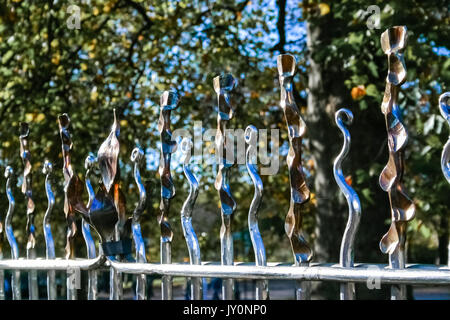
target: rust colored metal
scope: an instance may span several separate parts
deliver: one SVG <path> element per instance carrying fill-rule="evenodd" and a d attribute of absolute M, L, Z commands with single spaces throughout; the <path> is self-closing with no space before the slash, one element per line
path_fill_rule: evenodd
<path fill-rule="evenodd" d="M 397 26 L 387 29 L 381 36 L 381 45 L 384 52 L 388 58 L 388 74 L 386 80 L 386 87 L 381 109 L 385 117 L 388 137 L 389 159 L 387 164 L 381 173 L 379 179 L 379 183 L 382 189 L 388 193 L 390 204 L 392 222 L 388 232 L 383 237 L 380 242 L 380 248 L 383 253 L 389 254 L 390 266 L 393 268 L 403 269 L 405 266 L 405 250 L 407 222 L 412 220 L 415 215 L 415 206 L 412 200 L 408 196 L 402 184 L 405 164 L 404 163 L 404 152 L 408 137 L 408 133 L 402 121 L 401 112 L 398 102 L 398 95 L 401 84 L 403 84 L 406 78 L 406 69 L 404 61 L 403 52 L 406 45 L 407 35 L 407 29 L 403 26 Z M 392 286 L 391 299 L 406 299 L 406 287 L 402 286 Z"/>

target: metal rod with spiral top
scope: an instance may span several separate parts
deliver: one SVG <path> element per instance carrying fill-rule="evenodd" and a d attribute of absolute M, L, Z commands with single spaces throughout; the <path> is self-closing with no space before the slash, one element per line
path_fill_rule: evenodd
<path fill-rule="evenodd" d="M 29 150 L 29 125 L 25 122 L 20 122 L 20 153 L 24 166 L 22 192 L 25 196 L 27 205 L 27 221 L 26 230 L 28 239 L 26 248 L 27 252 L 27 259 L 36 259 L 36 251 L 35 246 L 36 242 L 35 237 L 35 227 L 34 223 L 35 213 L 34 215 L 35 206 L 32 193 L 32 175 L 31 154 Z M 39 299 L 37 277 L 37 271 L 31 269 L 28 273 L 29 300 L 35 300 Z"/>
<path fill-rule="evenodd" d="M 43 228 L 46 246 L 46 259 L 55 259 L 55 249 L 54 242 L 51 230 L 51 226 L 50 221 L 51 215 L 55 202 L 55 198 L 52 190 L 51 181 L 51 176 L 53 169 L 52 164 L 47 160 L 46 160 L 43 167 L 43 172 L 46 176 L 45 183 L 45 188 L 48 201 L 48 206 L 44 216 L 43 223 Z M 56 291 L 56 275 L 55 270 L 47 270 L 47 292 L 48 300 L 56 300 L 57 296 Z"/>
<path fill-rule="evenodd" d="M 85 183 L 86 189 L 88 193 L 88 201 L 87 208 L 90 208 L 95 197 L 95 193 L 90 180 L 90 175 L 97 161 L 96 157 L 90 154 L 85 160 L 85 167 L 86 171 L 85 176 Z M 87 255 L 88 259 L 93 259 L 97 257 L 96 252 L 95 243 L 92 236 L 90 226 L 86 219 L 82 218 L 82 232 L 86 245 L 87 251 Z M 98 274 L 96 270 L 88 270 L 88 300 L 97 300 L 97 296 L 98 292 L 97 285 Z"/>
<path fill-rule="evenodd" d="M 181 212 L 181 221 L 183 232 L 189 252 L 190 264 L 193 265 L 201 265 L 201 254 L 198 240 L 192 224 L 192 216 L 193 210 L 198 194 L 199 183 L 195 175 L 193 174 L 189 165 L 193 144 L 190 138 L 184 137 L 181 143 L 181 149 L 183 156 L 182 163 L 183 161 L 183 172 L 189 183 L 189 194 L 183 205 Z M 191 278 L 191 300 L 202 300 L 202 278 Z"/>
<path fill-rule="evenodd" d="M 236 208 L 236 203 L 232 197 L 229 182 L 229 171 L 234 164 L 234 159 L 229 159 L 228 155 L 230 151 L 233 151 L 234 146 L 230 144 L 226 135 L 226 129 L 227 123 L 233 118 L 234 110 L 229 99 L 229 93 L 236 87 L 237 83 L 236 79 L 230 74 L 225 74 L 214 77 L 213 81 L 214 89 L 217 95 L 218 106 L 217 129 L 215 140 L 216 149 L 219 162 L 218 171 L 215 182 L 215 187 L 219 194 L 221 210 L 221 216 L 222 222 L 220 231 L 221 249 L 221 265 L 234 265 L 233 241 L 231 231 L 231 217 Z M 222 300 L 232 300 L 234 293 L 234 283 L 233 279 L 224 279 L 222 283 Z"/>
<path fill-rule="evenodd" d="M 258 173 L 258 169 L 256 164 L 257 156 L 257 146 L 258 130 L 252 124 L 245 129 L 245 141 L 248 146 L 246 154 L 246 164 L 247 170 L 253 182 L 255 189 L 254 196 L 249 209 L 248 218 L 248 226 L 255 256 L 255 262 L 256 266 L 266 266 L 266 254 L 264 244 L 258 226 L 258 211 L 262 201 L 263 183 Z M 269 299 L 268 280 L 256 280 L 256 300 L 265 300 Z"/>
<path fill-rule="evenodd" d="M 142 235 L 140 221 L 142 215 L 145 210 L 146 204 L 146 191 L 142 182 L 139 168 L 144 159 L 144 152 L 141 148 L 137 147 L 133 149 L 131 156 L 131 160 L 134 164 L 134 178 L 139 191 L 139 201 L 133 213 L 131 228 L 136 251 L 136 262 L 141 263 L 147 263 L 145 245 Z M 146 300 L 146 274 L 142 274 L 137 276 L 136 289 L 136 300 Z"/>
<path fill-rule="evenodd" d="M 441 158 L 441 168 L 445 178 L 450 184 L 450 134 L 449 138 L 443 148 Z M 442 116 L 447 122 L 450 128 L 450 92 L 445 92 L 440 96 L 439 101 L 439 106 L 440 112 Z M 450 268 L 450 242 L 448 245 L 448 265 Z"/>
<path fill-rule="evenodd" d="M 333 171 L 335 179 L 341 191 L 345 197 L 348 205 L 348 212 L 349 212 L 347 224 L 344 233 L 341 244 L 340 253 L 340 265 L 343 267 L 354 267 L 354 242 L 356 233 L 359 225 L 361 214 L 361 207 L 359 198 L 357 194 L 349 184 L 347 183 L 342 171 L 342 164 L 350 149 L 351 137 L 346 125 L 350 125 L 353 120 L 353 114 L 349 109 L 341 108 L 335 114 L 335 120 L 337 125 L 343 134 L 344 140 L 343 146 L 341 151 L 334 161 Z M 340 296 L 341 300 L 355 300 L 355 283 L 342 283 L 340 286 Z"/>
<path fill-rule="evenodd" d="M 404 62 L 403 51 L 406 45 L 407 35 L 407 29 L 403 26 L 397 26 L 387 29 L 381 36 L 381 45 L 384 52 L 388 58 L 388 75 L 386 79 L 386 87 L 383 100 L 381 107 L 382 112 L 385 116 L 388 137 L 389 159 L 387 164 L 381 173 L 379 179 L 380 186 L 384 191 L 388 193 L 390 204 L 392 222 L 389 231 L 385 234 L 380 242 L 380 248 L 383 253 L 388 253 L 389 257 L 390 267 L 396 269 L 404 269 L 406 261 L 405 247 L 406 241 L 406 233 L 407 223 L 413 219 L 415 215 L 415 206 L 413 202 L 407 195 L 402 183 L 404 168 L 404 152 L 408 137 L 407 131 L 402 121 L 401 112 L 398 102 L 398 95 L 401 84 L 406 80 L 406 68 Z M 401 300 L 406 299 L 406 285 L 393 285 L 391 288 L 391 299 L 396 300 Z"/>
<path fill-rule="evenodd" d="M 9 204 L 7 214 L 5 220 L 5 229 L 8 242 L 11 248 L 11 259 L 15 260 L 19 259 L 19 250 L 18 246 L 13 230 L 11 223 L 14 211 L 15 205 L 15 200 L 12 191 L 11 187 L 12 181 L 14 177 L 14 172 L 11 166 L 7 166 L 4 175 L 7 180 L 6 185 L 6 192 Z M 20 271 L 15 269 L 12 273 L 11 280 L 12 296 L 13 300 L 21 300 L 21 290 Z"/>
<path fill-rule="evenodd" d="M 179 103 L 179 95 L 173 91 L 165 91 L 162 95 L 160 101 L 160 116 L 158 124 L 158 129 L 160 133 L 161 147 L 161 157 L 159 169 L 161 188 L 161 194 L 160 211 L 158 217 L 158 221 L 160 225 L 161 234 L 160 241 L 160 255 L 162 264 L 171 264 L 171 244 L 173 236 L 173 232 L 168 220 L 168 216 L 170 207 L 170 201 L 175 195 L 175 188 L 173 183 L 170 169 L 171 155 L 175 150 L 176 146 L 176 142 L 172 140 L 172 133 L 170 129 L 170 119 L 171 111 L 177 108 Z M 162 300 L 172 300 L 172 276 L 162 276 Z"/>
<path fill-rule="evenodd" d="M 284 112 L 285 117 L 288 129 L 289 143 L 289 151 L 287 157 L 287 161 L 289 172 L 291 194 L 290 201 L 290 207 L 285 222 L 285 230 L 290 241 L 296 266 L 308 266 L 313 254 L 312 250 L 302 235 L 303 207 L 310 199 L 310 192 L 306 184 L 301 162 L 302 138 L 306 130 L 306 125 L 301 117 L 300 112 L 295 102 L 293 94 L 293 77 L 295 73 L 296 63 L 295 58 L 288 54 L 278 55 L 277 61 L 279 78 L 281 90 L 281 98 L 280 105 Z M 296 299 L 301 300 L 310 299 L 310 286 L 309 282 L 301 282 L 297 284 L 296 293 Z"/>

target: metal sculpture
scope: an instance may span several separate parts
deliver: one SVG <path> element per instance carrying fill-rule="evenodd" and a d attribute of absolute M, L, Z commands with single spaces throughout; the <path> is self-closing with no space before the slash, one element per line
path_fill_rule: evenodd
<path fill-rule="evenodd" d="M 443 148 L 441 159 L 441 168 L 446 179 L 450 184 L 450 134 L 448 140 Z M 439 100 L 439 104 L 440 112 L 442 116 L 447 122 L 450 128 L 450 92 L 445 92 L 440 96 Z"/>
<path fill-rule="evenodd" d="M 160 101 L 160 116 L 158 124 L 158 129 L 160 134 L 161 146 L 161 157 L 159 169 L 161 188 L 161 194 L 160 211 L 158 217 L 158 222 L 160 225 L 161 235 L 160 239 L 161 259 L 162 264 L 171 264 L 171 244 L 173 236 L 172 229 L 168 221 L 168 217 L 170 206 L 170 201 L 175 195 L 175 190 L 170 171 L 171 154 L 176 150 L 176 143 L 172 138 L 172 133 L 170 129 L 170 112 L 178 107 L 180 99 L 178 94 L 173 91 L 165 91 L 162 95 Z M 162 300 L 172 300 L 172 276 L 163 276 L 162 281 Z"/>
<path fill-rule="evenodd" d="M 289 238 L 294 256 L 296 266 L 308 266 L 313 254 L 312 250 L 303 236 L 302 231 L 302 226 L 303 216 L 302 207 L 310 200 L 310 192 L 306 184 L 301 161 L 302 138 L 306 130 L 306 125 L 295 102 L 293 94 L 293 77 L 295 73 L 296 63 L 295 58 L 288 54 L 278 55 L 277 61 L 279 78 L 281 90 L 281 98 L 280 105 L 284 112 L 285 117 L 288 129 L 289 141 L 289 151 L 287 157 L 287 162 L 289 170 L 290 186 L 291 190 L 290 207 L 285 222 L 285 231 Z M 310 298 L 310 290 L 308 282 L 297 283 L 296 294 L 297 299 L 301 300 Z"/>
<path fill-rule="evenodd" d="M 90 208 L 95 197 L 95 193 L 90 180 L 90 174 L 94 167 L 97 162 L 97 160 L 93 155 L 89 155 L 85 160 L 85 167 L 86 171 L 85 176 L 85 183 L 86 189 L 88 193 L 88 199 L 87 208 Z M 87 251 L 87 255 L 88 259 L 92 259 L 96 258 L 96 252 L 95 243 L 93 239 L 88 221 L 84 218 L 82 218 L 82 232 L 86 245 Z M 88 270 L 88 300 L 97 300 L 97 280 L 98 276 L 96 270 Z"/>
<path fill-rule="evenodd" d="M 382 189 L 389 194 L 392 222 L 389 231 L 385 234 L 380 242 L 380 248 L 383 253 L 388 253 L 391 268 L 403 269 L 405 266 L 405 250 L 407 222 L 412 220 L 415 215 L 415 206 L 413 202 L 407 195 L 402 184 L 404 167 L 404 150 L 407 142 L 408 136 L 406 129 L 402 122 L 400 108 L 398 104 L 398 95 L 401 84 L 406 80 L 406 69 L 403 54 L 407 38 L 407 29 L 403 26 L 397 26 L 387 29 L 381 36 L 381 45 L 384 52 L 388 58 L 388 75 L 386 79 L 386 87 L 381 108 L 386 120 L 386 125 L 388 137 L 389 159 L 387 164 L 380 175 L 379 182 Z M 406 299 L 406 285 L 393 285 L 391 291 L 391 299 Z"/>
<path fill-rule="evenodd" d="M 258 225 L 258 211 L 262 200 L 263 184 L 258 172 L 256 164 L 258 129 L 251 125 L 246 128 L 245 135 L 245 141 L 248 146 L 246 154 L 246 167 L 255 187 L 254 196 L 249 209 L 248 218 L 248 226 L 255 256 L 255 262 L 256 266 L 266 266 L 266 254 L 265 249 Z M 256 283 L 256 299 L 261 300 L 265 300 L 269 299 L 268 282 L 267 280 L 258 280 Z"/>
<path fill-rule="evenodd" d="M 350 150 L 351 138 L 346 125 L 350 125 L 353 121 L 353 115 L 350 110 L 343 108 L 335 112 L 335 121 L 342 133 L 344 138 L 343 146 L 341 151 L 334 161 L 333 171 L 335 179 L 341 191 L 345 197 L 348 205 L 348 212 L 349 212 L 347 224 L 344 233 L 341 244 L 340 253 L 340 265 L 343 267 L 354 267 L 354 242 L 356 233 L 359 225 L 361 214 L 361 206 L 359 198 L 357 194 L 349 184 L 347 183 L 342 171 L 342 163 Z M 355 283 L 342 283 L 340 286 L 340 296 L 341 300 L 355 300 Z"/>
<path fill-rule="evenodd" d="M 146 191 L 142 182 L 139 168 L 144 158 L 144 152 L 141 148 L 137 147 L 133 149 L 131 156 L 131 160 L 134 164 L 134 178 L 139 191 L 139 200 L 137 206 L 133 212 L 131 228 L 136 251 L 136 262 L 141 263 L 147 263 L 146 257 L 145 244 L 142 235 L 140 221 L 142 215 L 146 207 Z M 146 300 L 146 274 L 137 275 L 136 292 L 136 300 Z"/>
<path fill-rule="evenodd" d="M 51 181 L 50 181 L 53 168 L 52 164 L 47 160 L 46 160 L 43 167 L 43 172 L 46 176 L 45 183 L 45 188 L 48 201 L 48 206 L 44 216 L 43 223 L 43 228 L 46 246 L 46 259 L 55 259 L 55 248 L 52 234 L 51 230 L 50 219 L 53 208 L 55 202 L 55 198 L 52 190 Z M 55 270 L 47 270 L 47 290 L 48 300 L 56 300 L 57 297 L 56 292 L 56 287 Z"/>
<path fill-rule="evenodd" d="M 213 80 L 214 89 L 217 95 L 218 106 L 217 129 L 215 140 L 216 149 L 219 162 L 218 171 L 215 182 L 215 187 L 219 194 L 221 209 L 221 216 L 222 222 L 220 231 L 221 249 L 221 265 L 234 265 L 233 242 L 231 231 L 231 217 L 236 208 L 236 203 L 232 197 L 229 182 L 229 177 L 230 169 L 234 164 L 234 159 L 229 159 L 228 155 L 234 146 L 228 142 L 226 135 L 226 129 L 227 123 L 233 118 L 234 110 L 229 99 L 229 94 L 237 85 L 237 80 L 230 74 L 223 74 L 215 77 Z M 222 298 L 225 300 L 232 300 L 234 292 L 234 283 L 233 279 L 224 279 L 222 283 Z"/>
<path fill-rule="evenodd" d="M 27 259 L 36 259 L 35 236 L 34 214 L 35 206 L 32 193 L 32 175 L 31 154 L 29 150 L 29 145 L 28 141 L 29 135 L 29 127 L 28 123 L 22 122 L 20 124 L 20 153 L 24 166 L 22 192 L 25 196 L 27 204 L 27 221 L 26 230 L 28 239 L 26 248 L 27 252 Z M 37 300 L 39 297 L 38 293 L 37 272 L 36 270 L 30 270 L 28 273 L 29 299 L 32 300 Z"/>
<path fill-rule="evenodd" d="M 189 194 L 183 205 L 181 212 L 181 221 L 183 232 L 189 252 L 190 264 L 193 265 L 201 265 L 201 256 L 199 244 L 197 237 L 192 225 L 192 216 L 193 210 L 198 194 L 199 182 L 189 166 L 193 144 L 190 138 L 184 137 L 181 143 L 181 149 L 183 156 L 182 163 L 183 161 L 183 172 L 189 184 Z M 191 278 L 191 299 L 196 300 L 202 299 L 202 278 Z"/>
<path fill-rule="evenodd" d="M 14 177 L 14 172 L 11 166 L 7 166 L 4 175 L 7 180 L 6 185 L 6 192 L 9 204 L 7 214 L 5 220 L 5 229 L 8 242 L 11 248 L 11 259 L 15 260 L 19 259 L 19 250 L 18 246 L 13 230 L 11 223 L 14 211 L 15 205 L 15 200 L 12 193 L 11 184 Z M 21 290 L 20 271 L 15 269 L 12 273 L 11 280 L 12 296 L 13 300 L 21 300 Z"/>

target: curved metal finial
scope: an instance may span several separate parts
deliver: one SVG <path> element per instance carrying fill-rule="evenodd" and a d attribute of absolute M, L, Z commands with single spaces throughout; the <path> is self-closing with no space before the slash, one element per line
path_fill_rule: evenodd
<path fill-rule="evenodd" d="M 139 191 L 139 199 L 138 204 L 133 213 L 132 222 L 132 233 L 136 251 L 136 261 L 139 263 L 147 263 L 145 248 L 145 244 L 142 235 L 140 223 L 140 218 L 146 207 L 146 191 L 141 179 L 139 168 L 144 158 L 144 152 L 141 148 L 137 147 L 133 149 L 131 156 L 131 160 L 134 164 L 134 178 Z M 136 296 L 138 300 L 146 300 L 146 274 L 137 275 Z"/>
<path fill-rule="evenodd" d="M 50 180 L 53 169 L 51 162 L 45 160 L 42 172 L 46 175 L 45 184 L 45 188 L 48 201 L 48 206 L 44 216 L 43 223 L 43 227 L 44 235 L 46 246 L 46 259 L 55 259 L 55 248 L 51 230 L 50 218 L 53 208 L 55 202 L 55 198 L 52 189 Z M 47 292 L 49 300 L 56 300 L 56 275 L 55 270 L 47 270 Z"/>
<path fill-rule="evenodd" d="M 18 245 L 16 239 L 14 235 L 13 229 L 11 224 L 15 206 L 15 199 L 14 199 L 11 187 L 12 180 L 14 177 L 14 172 L 11 166 L 7 166 L 4 175 L 7 180 L 6 185 L 6 192 L 9 204 L 7 214 L 5 220 L 5 227 L 7 239 L 10 245 L 11 249 L 11 258 L 15 260 L 19 258 L 19 250 Z M 21 300 L 20 271 L 12 271 L 11 285 L 12 283 L 12 292 L 13 300 Z"/>
<path fill-rule="evenodd" d="M 236 79 L 230 74 L 223 74 L 215 77 L 213 80 L 214 89 L 217 95 L 218 106 L 217 131 L 215 139 L 215 143 L 219 164 L 218 171 L 215 182 L 215 187 L 219 194 L 221 209 L 221 213 L 222 223 L 220 231 L 221 247 L 221 261 L 222 265 L 234 265 L 233 241 L 231 231 L 231 216 L 236 208 L 236 203 L 232 196 L 229 184 L 229 177 L 230 169 L 234 164 L 234 159 L 227 159 L 227 150 L 235 147 L 229 144 L 226 134 L 226 126 L 229 120 L 231 120 L 234 114 L 234 110 L 230 102 L 229 93 L 236 87 L 237 83 Z M 224 279 L 222 286 L 222 299 L 229 300 L 233 299 L 234 284 L 232 279 Z"/>
<path fill-rule="evenodd" d="M 158 124 L 158 129 L 160 133 L 161 147 L 161 157 L 159 169 L 161 188 L 161 194 L 160 211 L 158 217 L 158 221 L 160 225 L 161 235 L 160 241 L 161 243 L 161 263 L 171 263 L 171 245 L 173 234 L 172 229 L 168 221 L 168 217 L 170 206 L 170 201 L 175 195 L 175 190 L 170 170 L 171 154 L 176 150 L 176 143 L 172 138 L 172 133 L 170 129 L 170 119 L 171 111 L 178 107 L 180 100 L 179 95 L 174 91 L 165 91 L 162 95 L 160 101 L 160 116 Z M 172 299 L 172 288 L 171 277 L 163 276 L 162 297 L 164 299 Z"/>
<path fill-rule="evenodd" d="M 190 264 L 195 265 L 201 265 L 201 254 L 198 240 L 192 224 L 192 216 L 193 210 L 199 191 L 199 183 L 196 177 L 192 172 L 189 166 L 193 144 L 190 138 L 184 137 L 181 143 L 181 150 L 183 155 L 182 159 L 183 165 L 183 172 L 188 181 L 190 187 L 188 196 L 183 205 L 181 212 L 181 221 L 184 235 L 189 252 Z M 191 299 L 196 300 L 202 299 L 202 278 L 192 278 L 191 293 Z"/>
<path fill-rule="evenodd" d="M 309 201 L 310 196 L 310 192 L 306 184 L 303 171 L 301 164 L 301 154 L 302 138 L 306 130 L 306 125 L 301 116 L 293 96 L 293 78 L 295 71 L 296 61 L 292 55 L 285 54 L 278 56 L 277 63 L 281 89 L 281 98 L 280 105 L 283 109 L 288 129 L 290 148 L 287 158 L 287 162 L 289 169 L 291 192 L 291 198 L 289 211 L 285 223 L 285 230 L 290 240 L 295 260 L 297 265 L 308 262 L 312 259 L 313 253 L 302 234 L 302 206 Z"/>
<path fill-rule="evenodd" d="M 255 189 L 254 196 L 249 209 L 248 218 L 248 225 L 255 256 L 255 264 L 258 266 L 266 266 L 266 254 L 264 244 L 258 226 L 258 211 L 262 200 L 263 184 L 261 179 L 258 173 L 258 169 L 256 165 L 257 144 L 258 130 L 252 124 L 245 129 L 245 141 L 248 146 L 246 154 L 246 164 L 247 170 L 253 182 Z M 258 280 L 256 286 L 256 299 L 260 299 L 265 300 L 269 299 L 268 284 L 268 280 Z"/>
<path fill-rule="evenodd" d="M 450 184 L 450 134 L 449 139 L 443 148 L 441 159 L 441 166 L 444 176 Z M 447 122 L 450 127 L 450 92 L 445 92 L 440 96 L 439 100 L 439 104 L 440 112 L 442 116 Z"/>
<path fill-rule="evenodd" d="M 380 242 L 380 248 L 383 253 L 389 253 L 390 263 L 392 268 L 404 268 L 405 264 L 405 254 L 406 232 L 407 222 L 413 219 L 415 215 L 415 206 L 413 202 L 407 195 L 402 184 L 404 168 L 404 150 L 407 142 L 408 136 L 406 129 L 401 118 L 401 112 L 398 102 L 398 94 L 400 86 L 405 80 L 406 76 L 406 69 L 403 56 L 403 51 L 406 45 L 407 31 L 406 27 L 402 26 L 398 26 L 387 29 L 381 36 L 381 43 L 383 50 L 388 57 L 388 75 L 386 79 L 386 88 L 381 108 L 386 120 L 386 125 L 388 137 L 389 159 L 387 164 L 380 175 L 379 182 L 382 189 L 388 193 L 390 202 L 392 221 L 389 231 L 385 234 Z M 406 299 L 406 286 L 393 286 L 391 294 L 392 299 Z"/>
<path fill-rule="evenodd" d="M 118 160 L 119 148 L 119 142 L 118 138 L 120 131 L 120 126 L 116 116 L 116 111 L 114 108 L 113 112 L 114 116 L 114 121 L 109 135 L 105 141 L 101 145 L 98 151 L 98 162 L 102 178 L 103 184 L 105 185 L 107 192 L 110 192 L 112 186 L 116 177 Z"/>
<path fill-rule="evenodd" d="M 28 239 L 26 249 L 27 255 L 27 259 L 35 259 L 36 257 L 35 245 L 36 241 L 35 236 L 35 227 L 34 223 L 35 213 L 34 215 L 35 206 L 32 193 L 32 175 L 31 154 L 29 150 L 29 125 L 25 122 L 20 122 L 20 153 L 24 166 L 22 192 L 25 196 L 27 204 L 27 219 L 26 230 Z M 28 274 L 29 294 L 30 300 L 36 300 L 39 298 L 38 293 L 37 274 L 37 270 L 31 270 Z"/>
<path fill-rule="evenodd" d="M 349 214 L 347 223 L 341 243 L 340 254 L 340 265 L 343 267 L 353 267 L 354 263 L 354 242 L 356 233 L 359 225 L 361 214 L 361 207 L 359 198 L 357 194 L 351 186 L 346 181 L 342 171 L 342 163 L 348 154 L 351 140 L 349 132 L 346 127 L 346 125 L 350 125 L 353 121 L 353 114 L 349 109 L 341 108 L 335 114 L 335 121 L 342 133 L 344 138 L 343 146 L 341 151 L 334 161 L 333 171 L 335 179 L 341 191 L 346 198 L 349 209 Z M 340 294 L 341 300 L 355 300 L 355 287 L 354 283 L 341 283 Z"/>
<path fill-rule="evenodd" d="M 75 259 L 74 240 L 77 231 L 76 222 L 75 211 L 79 212 L 87 219 L 87 210 L 81 198 L 83 190 L 83 184 L 79 177 L 74 172 L 71 163 L 71 151 L 73 146 L 69 129 L 70 123 L 70 117 L 65 113 L 58 117 L 59 123 L 60 135 L 62 143 L 63 166 L 64 182 L 64 191 L 65 195 L 64 210 L 68 227 L 66 236 L 67 240 L 65 250 L 65 259 Z"/>

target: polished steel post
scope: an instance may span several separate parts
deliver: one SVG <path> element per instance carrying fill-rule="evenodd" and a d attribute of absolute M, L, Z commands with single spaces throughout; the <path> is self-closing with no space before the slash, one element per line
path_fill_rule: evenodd
<path fill-rule="evenodd" d="M 24 166 L 22 192 L 25 196 L 27 204 L 27 221 L 26 230 L 28 239 L 26 248 L 27 252 L 27 259 L 36 259 L 35 238 L 35 228 L 34 221 L 35 213 L 34 215 L 35 206 L 32 193 L 32 175 L 31 154 L 29 150 L 29 145 L 28 141 L 29 133 L 29 127 L 28 123 L 22 122 L 20 124 L 20 156 L 22 159 Z M 28 282 L 29 300 L 39 300 L 37 277 L 37 272 L 31 269 L 28 273 Z"/>
<path fill-rule="evenodd" d="M 295 102 L 293 94 L 293 77 L 295 73 L 296 63 L 295 58 L 288 54 L 278 55 L 277 61 L 279 78 L 281 90 L 281 98 L 280 105 L 284 112 L 289 136 L 289 151 L 287 157 L 287 162 L 289 170 L 290 186 L 291 190 L 290 207 L 285 222 L 285 230 L 290 241 L 296 266 L 308 266 L 313 254 L 313 252 L 304 238 L 302 233 L 303 209 L 304 204 L 308 202 L 310 198 L 310 192 L 306 184 L 301 162 L 302 138 L 306 130 L 306 125 Z M 306 300 L 310 299 L 310 283 L 306 282 L 298 282 L 296 290 L 296 296 L 298 300 Z"/>
<path fill-rule="evenodd" d="M 350 134 L 346 126 L 351 124 L 353 120 L 353 114 L 349 109 L 341 108 L 335 114 L 335 121 L 343 135 L 344 141 L 342 149 L 338 156 L 335 158 L 333 169 L 335 179 L 341 191 L 345 197 L 348 205 L 348 212 L 349 212 L 347 224 L 344 233 L 341 244 L 340 253 L 340 265 L 343 267 L 354 267 L 354 241 L 359 224 L 361 215 L 361 206 L 359 198 L 357 194 L 349 184 L 347 183 L 342 171 L 342 163 L 348 154 L 350 149 L 351 139 Z M 340 300 L 355 300 L 355 283 L 342 283 L 340 286 Z"/>
<path fill-rule="evenodd" d="M 142 182 L 139 168 L 144 159 L 144 152 L 141 148 L 137 147 L 133 149 L 131 156 L 131 160 L 134 164 L 134 178 L 139 191 L 139 201 L 133 213 L 131 228 L 136 251 L 136 262 L 141 263 L 146 263 L 146 253 L 144 240 L 142 236 L 140 221 L 142 215 L 145 210 L 147 197 L 145 188 Z M 137 276 L 136 283 L 136 300 L 146 300 L 146 274 L 142 274 Z"/>
<path fill-rule="evenodd" d="M 95 193 L 90 180 L 90 174 L 94 167 L 97 162 L 97 159 L 93 155 L 89 155 L 85 160 L 85 167 L 86 171 L 85 176 L 85 183 L 86 189 L 88 193 L 88 201 L 87 208 L 90 208 L 95 197 Z M 87 251 L 87 255 L 88 259 L 95 259 L 97 255 L 96 256 L 96 252 L 95 243 L 92 236 L 90 226 L 86 219 L 82 217 L 82 232 L 86 245 Z M 97 300 L 98 289 L 97 288 L 97 283 L 98 275 L 97 270 L 88 270 L 88 300 Z"/>
<path fill-rule="evenodd" d="M 441 159 L 441 167 L 445 178 L 450 184 L 450 134 L 449 138 L 443 148 Z M 445 92 L 440 96 L 439 100 L 439 104 L 440 112 L 442 116 L 447 122 L 450 128 L 450 92 Z M 450 241 L 448 247 L 448 261 L 447 263 L 450 268 Z"/>
<path fill-rule="evenodd" d="M 6 185 L 6 192 L 9 204 L 7 214 L 5 220 L 5 227 L 7 239 L 11 248 L 11 259 L 15 260 L 19 259 L 19 250 L 18 245 L 16 239 L 14 235 L 13 229 L 11 224 L 15 206 L 15 200 L 13 196 L 11 185 L 12 181 L 14 177 L 14 172 L 11 166 L 7 166 L 4 175 L 7 180 Z M 20 270 L 13 270 L 12 273 L 11 280 L 12 296 L 13 300 L 21 300 L 21 291 Z"/>
<path fill-rule="evenodd" d="M 236 87 L 237 83 L 236 79 L 230 74 L 223 74 L 215 77 L 213 80 L 214 89 L 217 95 L 218 106 L 217 129 L 215 140 L 216 151 L 219 162 L 218 171 L 215 182 L 215 187 L 219 194 L 221 209 L 221 215 L 222 223 L 220 231 L 221 249 L 221 261 L 222 265 L 234 265 L 233 240 L 231 230 L 231 217 L 236 208 L 236 204 L 231 194 L 229 183 L 229 177 L 230 169 L 234 164 L 234 156 L 231 160 L 228 156 L 230 152 L 234 155 L 233 151 L 234 147 L 228 140 L 226 133 L 226 129 L 227 123 L 233 118 L 234 110 L 229 99 L 229 93 Z M 222 300 L 232 300 L 234 297 L 234 283 L 233 279 L 224 279 L 222 283 Z"/>
<path fill-rule="evenodd" d="M 190 264 L 193 265 L 201 265 L 201 254 L 198 240 L 192 224 L 192 216 L 194 207 L 198 194 L 199 183 L 196 177 L 193 173 L 189 165 L 193 144 L 190 138 L 184 137 L 181 143 L 181 149 L 183 156 L 182 163 L 183 161 L 183 172 L 189 183 L 189 194 L 183 205 L 181 212 L 181 221 L 183 232 L 189 252 Z M 202 278 L 195 278 L 191 278 L 191 300 L 201 300 L 203 295 Z"/>
<path fill-rule="evenodd" d="M 398 102 L 398 95 L 400 87 L 406 79 L 406 69 L 404 61 L 403 52 L 406 45 L 407 35 L 407 29 L 403 26 L 398 26 L 387 29 L 381 36 L 381 45 L 384 52 L 388 58 L 388 75 L 386 79 L 386 87 L 383 100 L 381 107 L 382 112 L 385 116 L 388 137 L 389 159 L 387 164 L 381 173 L 379 179 L 379 183 L 382 189 L 388 193 L 390 204 L 392 222 L 389 231 L 385 234 L 380 242 L 380 248 L 383 253 L 388 253 L 391 268 L 396 269 L 404 269 L 406 261 L 406 255 L 405 251 L 407 222 L 413 219 L 415 215 L 415 206 L 413 202 L 407 195 L 402 183 L 404 168 L 404 152 L 408 137 L 406 129 L 401 118 L 401 112 Z M 402 285 L 393 285 L 391 288 L 391 299 L 396 300 L 402 300 L 406 299 L 406 286 Z"/>
<path fill-rule="evenodd" d="M 170 129 L 170 119 L 171 111 L 177 108 L 180 100 L 179 95 L 173 91 L 164 91 L 160 100 L 160 116 L 158 124 L 158 129 L 160 134 L 161 148 L 161 156 L 159 169 L 161 188 L 161 194 L 160 211 L 158 217 L 158 221 L 160 225 L 161 234 L 160 241 L 160 255 L 162 264 L 171 264 L 171 244 L 173 236 L 173 232 L 168 220 L 168 216 L 170 207 L 170 201 L 175 195 L 175 188 L 173 183 L 170 169 L 171 155 L 175 150 L 177 142 L 172 140 L 172 133 Z M 162 300 L 172 300 L 172 276 L 162 276 Z"/>
<path fill-rule="evenodd" d="M 46 160 L 43 167 L 43 172 L 46 176 L 45 183 L 45 188 L 48 201 L 48 206 L 44 216 L 43 224 L 43 228 L 46 246 L 46 259 L 52 260 L 55 259 L 55 248 L 52 234 L 50 221 L 51 215 L 55 201 L 55 198 L 52 190 L 51 181 L 51 176 L 53 169 L 52 164 L 47 160 Z M 57 300 L 55 270 L 47 270 L 47 292 L 48 300 Z"/>
<path fill-rule="evenodd" d="M 255 262 L 256 266 L 266 266 L 266 254 L 264 244 L 258 226 L 258 211 L 262 201 L 263 183 L 258 173 L 257 162 L 257 146 L 258 132 L 257 128 L 251 125 L 246 128 L 245 135 L 245 141 L 248 146 L 246 154 L 246 166 L 255 188 L 254 196 L 249 209 L 248 218 L 248 226 L 251 239 L 255 256 Z M 265 300 L 269 299 L 268 280 L 256 280 L 256 300 Z"/>

